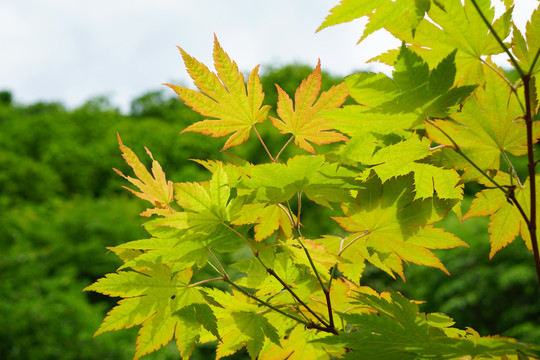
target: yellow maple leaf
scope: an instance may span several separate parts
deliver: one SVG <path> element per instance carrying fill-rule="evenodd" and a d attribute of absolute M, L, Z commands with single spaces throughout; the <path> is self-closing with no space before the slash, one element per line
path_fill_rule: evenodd
<path fill-rule="evenodd" d="M 276 85 L 278 92 L 278 98 L 277 113 L 279 118 L 270 117 L 274 125 L 281 133 L 285 134 L 289 133 L 294 135 L 296 145 L 313 154 L 316 154 L 310 142 L 320 145 L 349 140 L 343 134 L 333 131 L 327 131 L 333 128 L 326 124 L 325 113 L 339 107 L 344 102 L 348 95 L 348 90 L 345 83 L 334 86 L 327 91 L 321 93 L 317 100 L 321 87 L 321 67 L 319 62 L 313 73 L 306 78 L 296 90 L 294 105 L 292 100 L 283 89 Z"/>
<path fill-rule="evenodd" d="M 224 51 L 221 47 L 216 36 L 214 38 L 213 58 L 217 75 L 209 70 L 206 66 L 187 54 L 182 48 L 178 47 L 181 53 L 188 72 L 200 92 L 180 86 L 169 84 L 165 84 L 173 89 L 183 101 L 195 111 L 202 115 L 211 118 L 192 124 L 181 132 L 197 132 L 214 137 L 222 137 L 232 134 L 226 142 L 222 150 L 244 143 L 249 137 L 250 131 L 254 125 L 265 121 L 270 107 L 266 105 L 262 106 L 264 94 L 258 73 L 259 65 L 253 69 L 247 82 L 247 90 L 243 75 L 239 71 L 237 66 Z"/>
<path fill-rule="evenodd" d="M 145 216 L 149 216 L 153 214 L 159 214 L 163 215 L 170 214 L 171 211 L 168 205 L 173 199 L 173 183 L 167 180 L 161 166 L 153 157 L 151 152 L 145 147 L 146 151 L 152 160 L 152 174 L 150 174 L 144 165 L 140 161 L 135 153 L 128 147 L 123 144 L 119 134 L 118 139 L 120 149 L 124 158 L 127 163 L 133 170 L 137 178 L 133 178 L 125 175 L 120 171 L 116 169 L 113 170 L 137 187 L 141 191 L 136 191 L 128 187 L 122 186 L 140 198 L 149 201 L 154 205 L 155 209 L 148 209 L 139 215 Z"/>

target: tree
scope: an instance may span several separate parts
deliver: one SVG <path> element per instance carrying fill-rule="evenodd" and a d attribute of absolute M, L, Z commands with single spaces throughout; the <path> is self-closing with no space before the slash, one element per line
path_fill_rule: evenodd
<path fill-rule="evenodd" d="M 276 115 L 270 117 L 256 66 L 246 82 L 236 65 L 214 39 L 214 73 L 180 48 L 182 58 L 199 91 L 169 84 L 187 106 L 206 117 L 183 130 L 226 139 L 222 152 L 244 144 L 252 134 L 257 138 L 268 157 L 268 162 L 254 164 L 233 155 L 230 162 L 206 159 L 196 161 L 210 172 L 208 181 L 172 183 L 147 148 L 152 164 L 150 172 L 118 136 L 121 152 L 137 178 L 118 173 L 136 187 L 127 189 L 152 205 L 140 215 L 154 217 L 144 224 L 150 236 L 111 248 L 125 263 L 115 273 L 109 274 L 85 289 L 123 298 L 108 314 L 96 334 L 140 325 L 135 360 L 162 347 L 174 338 L 182 358 L 188 358 L 196 344 L 218 339 L 217 359 L 246 348 L 251 358 L 268 359 L 392 359 L 533 358 L 540 347 L 500 336 L 483 337 L 473 329 L 455 329 L 453 319 L 441 313 L 420 313 L 419 304 L 394 291 L 379 293 L 361 280 L 367 262 L 394 277 L 405 279 L 404 264 L 412 263 L 449 272 L 433 251 L 468 245 L 437 224 L 451 212 L 461 219 L 490 215 L 490 257 L 521 235 L 532 254 L 540 283 L 540 268 L 536 224 L 536 185 L 534 149 L 538 103 L 535 84 L 540 48 L 540 10 L 534 12 L 524 35 L 512 24 L 512 3 L 506 0 L 504 14 L 495 20 L 490 1 L 377 1 L 343 0 L 325 20 L 320 29 L 368 15 L 368 24 L 362 38 L 383 27 L 404 42 L 401 47 L 376 58 L 393 66 L 392 78 L 383 74 L 361 73 L 348 76 L 345 81 L 321 92 L 321 64 L 317 65 L 291 96 L 278 85 Z M 303 225 L 307 201 L 327 209 L 341 231 L 330 234 L 315 234 Z M 282 147 L 270 150 L 256 126 L 269 121 L 284 137 Z M 513 84 L 489 56 L 505 52 L 520 78 Z M 481 186 L 468 212 L 462 215 L 463 184 L 476 183 Z M 508 155 L 528 158 L 528 179 L 519 176 Z M 288 156 L 283 150 L 294 145 L 299 153 Z M 342 106 L 349 95 L 357 104 Z M 228 266 L 224 258 L 237 260 Z M 512 43 L 503 42 L 512 33 Z"/>

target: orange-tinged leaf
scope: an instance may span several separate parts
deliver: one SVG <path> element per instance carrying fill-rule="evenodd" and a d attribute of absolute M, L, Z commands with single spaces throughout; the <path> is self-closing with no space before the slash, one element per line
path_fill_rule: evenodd
<path fill-rule="evenodd" d="M 334 86 L 330 89 L 320 94 L 317 100 L 321 86 L 321 70 L 320 61 L 313 72 L 301 84 L 296 91 L 294 105 L 292 100 L 283 89 L 276 85 L 278 92 L 278 100 L 277 113 L 279 118 L 270 117 L 274 125 L 281 133 L 294 135 L 296 145 L 309 152 L 315 154 L 315 151 L 310 142 L 320 145 L 349 140 L 344 135 L 335 131 L 328 131 L 334 129 L 326 124 L 326 120 L 324 114 L 329 111 L 338 108 L 344 102 L 348 95 L 348 90 L 345 83 Z"/>
<path fill-rule="evenodd" d="M 237 66 L 224 51 L 215 36 L 213 56 L 217 75 L 213 73 L 204 65 L 189 55 L 179 47 L 185 64 L 189 73 L 200 92 L 176 85 L 165 84 L 173 89 L 184 102 L 194 110 L 209 118 L 191 125 L 181 132 L 197 132 L 214 137 L 222 137 L 232 134 L 226 142 L 222 150 L 244 143 L 249 137 L 251 129 L 255 124 L 265 121 L 267 117 L 269 106 L 262 106 L 264 95 L 258 73 L 258 66 L 253 69 L 249 77 L 246 88 L 243 75 L 239 71 Z"/>
<path fill-rule="evenodd" d="M 123 144 L 119 134 L 118 135 L 118 141 L 122 155 L 128 164 L 133 170 L 137 178 L 126 176 L 118 170 L 114 169 L 116 172 L 137 187 L 141 191 L 137 191 L 123 186 L 137 196 L 152 203 L 155 208 L 144 211 L 141 215 L 145 216 L 149 216 L 153 214 L 162 214 L 160 215 L 170 214 L 171 210 L 167 209 L 167 205 L 173 200 L 173 183 L 167 180 L 161 166 L 153 157 L 151 152 L 145 147 L 146 151 L 152 160 L 152 174 L 150 174 L 144 165 L 140 161 L 135 153 L 128 147 Z"/>
<path fill-rule="evenodd" d="M 513 206 L 506 204 L 491 216 L 488 230 L 491 235 L 490 238 L 491 244 L 490 259 L 501 249 L 513 241 L 514 237 L 519 233 L 520 227 L 520 214 L 515 210 Z"/>

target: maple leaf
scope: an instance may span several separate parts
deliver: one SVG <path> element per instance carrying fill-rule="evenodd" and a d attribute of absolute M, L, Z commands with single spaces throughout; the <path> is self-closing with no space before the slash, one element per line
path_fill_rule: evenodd
<path fill-rule="evenodd" d="M 247 173 L 247 177 L 239 182 L 238 187 L 244 189 L 253 189 L 256 193 L 255 200 L 276 203 L 287 201 L 298 193 L 303 193 L 311 200 L 318 204 L 329 207 L 330 202 L 337 202 L 350 200 L 349 189 L 352 186 L 347 183 L 353 181 L 357 172 L 340 167 L 336 164 L 327 163 L 324 156 L 297 155 L 287 161 L 287 164 L 279 163 L 272 163 L 253 166 Z"/>
<path fill-rule="evenodd" d="M 509 203 L 505 193 L 497 188 L 495 189 L 484 189 L 476 194 L 469 210 L 463 218 L 464 220 L 472 217 L 483 216 L 490 216 L 489 229 L 491 246 L 490 259 L 501 249 L 514 241 L 515 238 L 519 233 L 530 251 L 532 246 L 527 224 L 514 204 Z M 498 171 L 494 179 L 500 184 L 504 186 L 515 186 L 514 193 L 517 200 L 522 207 L 526 214 L 530 214 L 530 183 L 529 179 L 522 185 L 517 184 L 512 184 L 510 174 Z M 536 203 L 537 211 L 540 210 L 540 205 Z M 487 180 L 483 180 L 482 183 L 487 185 Z M 538 176 L 536 181 L 538 185 Z"/>
<path fill-rule="evenodd" d="M 359 41 L 360 42 L 370 34 L 385 27 L 391 26 L 392 24 L 405 22 L 411 30 L 413 34 L 416 27 L 423 18 L 430 7 L 430 0 L 403 0 L 391 1 L 377 0 L 368 2 L 361 0 L 342 0 L 339 5 L 335 6 L 325 20 L 318 29 L 317 32 L 329 26 L 351 21 L 364 16 L 368 16 L 368 22 Z"/>
<path fill-rule="evenodd" d="M 459 1 L 450 0 L 441 2 L 436 1 L 428 13 L 429 17 L 439 26 L 432 26 L 426 31 L 417 31 L 415 38 L 418 43 L 437 52 L 448 53 L 458 48 L 459 73 L 457 77 L 462 84 L 482 84 L 485 73 L 480 60 L 482 56 L 499 54 L 504 51 L 480 16 L 472 1 L 468 0 L 463 4 Z M 498 19 L 494 19 L 495 10 L 490 1 L 476 1 L 484 16 L 491 24 L 500 38 L 505 39 L 510 33 L 513 7 L 506 5 L 506 11 Z"/>
<path fill-rule="evenodd" d="M 251 204 L 244 204 L 241 210 L 236 215 L 237 217 L 230 223 L 235 225 L 256 224 L 254 228 L 255 236 L 255 241 L 261 241 L 273 234 L 276 230 L 281 229 L 287 238 L 293 236 L 291 222 L 287 215 L 287 213 L 276 204 L 256 203 Z"/>
<path fill-rule="evenodd" d="M 167 206 L 173 199 L 173 183 L 167 180 L 161 166 L 153 157 L 151 152 L 145 147 L 147 153 L 152 160 L 152 174 L 150 174 L 144 165 L 140 161 L 134 152 L 128 147 L 123 144 L 119 134 L 118 135 L 118 141 L 122 155 L 127 163 L 133 170 L 138 179 L 123 175 L 121 171 L 114 169 L 119 175 L 123 177 L 137 187 L 141 191 L 136 191 L 125 186 L 122 186 L 140 198 L 151 202 L 155 208 L 144 211 L 139 215 L 146 216 L 150 216 L 153 214 L 165 215 L 170 214 L 172 210 Z"/>
<path fill-rule="evenodd" d="M 316 340 L 316 343 L 339 345 L 352 349 L 354 351 L 344 354 L 343 359 L 394 360 L 407 360 L 448 357 L 453 359 L 484 357 L 507 359 L 507 355 L 527 354 L 539 348 L 535 345 L 520 343 L 514 339 L 498 337 L 480 337 L 478 333 L 470 328 L 466 331 L 450 327 L 455 323 L 451 318 L 442 314 L 427 314 L 419 312 L 418 305 L 395 292 L 391 292 L 389 297 L 366 294 L 359 294 L 356 298 L 357 304 L 362 306 L 366 305 L 376 311 L 367 313 L 343 313 L 339 315 L 354 329 L 349 332 Z"/>
<path fill-rule="evenodd" d="M 517 156 L 527 153 L 527 141 L 524 121 L 521 117 L 523 113 L 517 99 L 508 89 L 507 84 L 494 73 L 495 72 L 486 73 L 486 86 L 477 90 L 474 97 L 469 99 L 464 105 L 462 111 L 452 115 L 452 120 L 436 120 L 426 125 L 428 137 L 432 140 L 451 148 L 455 148 L 454 142 L 458 145 L 462 152 L 478 165 L 483 170 L 490 169 L 499 170 L 501 153 L 505 152 Z M 481 176 L 470 163 L 464 162 L 456 152 L 453 156 L 456 160 L 452 162 L 450 157 L 446 157 L 446 163 L 456 168 L 475 172 L 477 176 Z M 535 127 L 535 132 L 538 133 L 538 127 Z"/>
<path fill-rule="evenodd" d="M 329 360 L 335 357 L 338 358 L 345 350 L 341 347 L 333 346 L 329 344 L 323 344 L 314 341 L 330 336 L 328 334 L 306 330 L 301 327 L 297 326 L 290 333 L 287 338 L 282 340 L 279 345 L 269 343 L 261 352 L 260 360 L 282 360 L 280 359 L 297 360 L 309 359 L 318 360 Z"/>
<path fill-rule="evenodd" d="M 436 190 L 438 198 L 447 199 L 447 198 L 462 199 L 463 195 L 463 185 L 459 185 L 460 179 L 459 175 L 455 170 L 438 167 L 425 163 L 419 161 L 431 155 L 440 149 L 434 151 L 430 149 L 431 141 L 426 138 L 419 139 L 416 135 L 412 135 L 408 139 L 382 148 L 372 155 L 370 159 L 365 159 L 362 164 L 369 165 L 375 165 L 364 172 L 368 174 L 372 169 L 384 183 L 390 178 L 408 174 L 412 172 L 414 176 L 415 186 L 415 194 L 416 198 L 422 198 L 433 197 Z"/>
<path fill-rule="evenodd" d="M 319 61 L 317 66 L 313 72 L 301 84 L 296 90 L 294 103 L 284 90 L 277 85 L 278 97 L 277 113 L 279 118 L 270 117 L 274 126 L 284 134 L 290 133 L 294 135 L 296 145 L 314 155 L 315 151 L 309 142 L 319 145 L 342 141 L 347 141 L 347 138 L 343 135 L 334 131 L 327 131 L 333 128 L 326 124 L 325 113 L 340 106 L 344 102 L 348 95 L 347 88 L 344 83 L 334 86 L 327 91 L 322 92 L 318 98 L 321 86 L 321 70 Z"/>
<path fill-rule="evenodd" d="M 372 109 L 369 113 L 405 114 L 416 115 L 416 122 L 410 125 L 411 127 L 418 125 L 418 121 L 422 120 L 429 116 L 443 118 L 453 111 L 453 107 L 464 101 L 474 90 L 477 86 L 469 86 L 453 87 L 456 75 L 455 52 L 451 53 L 441 61 L 434 69 L 430 70 L 427 63 L 418 55 L 412 51 L 403 44 L 400 50 L 391 79 L 384 74 L 360 73 L 347 77 L 346 81 L 351 96 L 358 103 Z"/>
<path fill-rule="evenodd" d="M 174 337 L 183 340 L 177 342 L 180 353 L 183 358 L 189 357 L 199 339 L 199 329 L 201 325 L 196 322 L 186 320 L 189 313 L 197 319 L 197 307 L 188 307 L 194 304 L 204 305 L 204 300 L 199 289 L 188 286 L 192 273 L 191 268 L 173 275 L 168 267 L 162 264 L 154 264 L 143 272 L 125 271 L 109 274 L 83 290 L 88 291 L 95 291 L 106 295 L 123 298 L 107 315 L 100 327 L 96 332 L 95 336 L 107 331 L 116 330 L 142 324 L 137 341 L 135 360 L 164 346 Z M 179 310 L 184 316 L 176 315 Z M 205 311 L 212 311 L 207 305 Z"/>
<path fill-rule="evenodd" d="M 527 21 L 525 38 L 519 29 L 513 24 L 512 52 L 519 61 L 520 65 L 525 73 L 533 75 L 539 71 L 540 67 L 538 63 L 538 54 L 540 51 L 540 10 L 536 9 L 532 14 L 529 22 Z"/>
<path fill-rule="evenodd" d="M 391 34 L 408 44 L 414 52 L 420 55 L 430 64 L 436 64 L 443 58 L 457 49 L 456 63 L 458 67 L 456 78 L 458 83 L 463 85 L 472 84 L 482 84 L 484 80 L 485 69 L 482 59 L 487 55 L 496 55 L 504 51 L 484 22 L 470 0 L 462 2 L 453 0 L 434 1 L 428 12 L 431 21 L 420 21 L 417 26 L 413 28 L 404 21 L 395 21 L 387 23 L 385 27 Z M 498 18 L 494 20 L 494 9 L 489 1 L 476 1 L 480 9 L 499 37 L 504 40 L 510 33 L 513 7 L 509 3 L 505 3 L 505 12 Z M 369 61 L 380 61 L 389 65 L 394 65 L 399 52 L 394 49 L 373 58 Z"/>
<path fill-rule="evenodd" d="M 174 197 L 179 205 L 184 211 L 169 216 L 159 223 L 163 226 L 170 226 L 179 229 L 195 229 L 211 231 L 225 222 L 229 222 L 232 216 L 238 209 L 240 205 L 235 199 L 231 199 L 231 189 L 228 183 L 228 177 L 222 166 L 219 166 L 213 174 L 210 181 L 198 183 L 192 182 L 175 183 L 174 188 L 175 192 Z"/>
<path fill-rule="evenodd" d="M 430 224 L 440 220 L 455 204 L 456 200 L 430 199 L 414 200 L 413 181 L 411 176 L 403 176 L 389 180 L 383 185 L 377 175 L 372 175 L 359 190 L 356 198 L 357 202 L 342 205 L 345 217 L 333 217 L 344 229 L 349 231 L 355 236 L 347 239 L 347 243 L 352 243 L 346 251 L 354 250 L 354 252 L 392 276 L 395 272 L 404 280 L 402 261 L 407 261 L 422 265 L 438 268 L 448 274 L 447 270 L 441 262 L 429 249 L 448 248 L 468 245 L 453 235 L 437 228 L 433 228 Z"/>
<path fill-rule="evenodd" d="M 250 132 L 254 125 L 266 121 L 270 106 L 262 106 L 264 95 L 258 73 L 258 66 L 252 70 L 247 83 L 247 91 L 243 76 L 239 71 L 237 66 L 224 51 L 221 47 L 215 35 L 213 55 L 217 76 L 205 66 L 189 55 L 179 47 L 181 53 L 189 74 L 200 92 L 176 85 L 168 84 L 188 106 L 199 113 L 213 119 L 207 119 L 188 126 L 182 133 L 188 131 L 197 132 L 214 137 L 221 137 L 232 134 L 227 140 L 222 150 L 244 143 L 249 137 Z"/>
<path fill-rule="evenodd" d="M 268 315 L 252 300 L 243 294 L 237 291 L 229 293 L 216 289 L 206 290 L 207 295 L 220 305 L 213 308 L 216 315 L 218 328 L 221 340 L 217 347 L 216 358 L 217 359 L 233 354 L 245 345 L 251 358 L 256 359 L 266 338 L 276 344 L 280 344 L 280 337 L 277 330 L 268 319 Z"/>

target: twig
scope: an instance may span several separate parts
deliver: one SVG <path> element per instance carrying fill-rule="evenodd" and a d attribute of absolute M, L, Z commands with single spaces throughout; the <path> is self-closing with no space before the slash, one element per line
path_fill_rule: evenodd
<path fill-rule="evenodd" d="M 531 75 L 524 75 L 522 79 L 524 86 L 524 92 L 526 104 L 526 110 L 525 119 L 527 134 L 528 163 L 530 192 L 530 216 L 527 224 L 531 239 L 536 270 L 539 285 L 540 287 L 540 255 L 537 238 L 536 230 L 537 226 L 536 217 L 536 163 L 534 157 L 534 150 L 533 146 L 534 142 L 533 135 L 533 125 L 531 104 L 530 97 L 530 83 Z"/>

